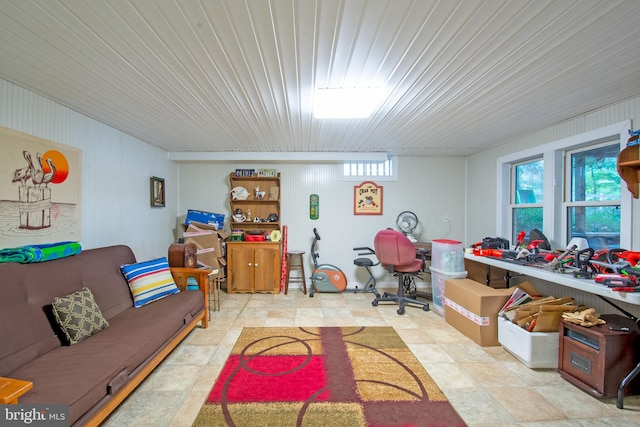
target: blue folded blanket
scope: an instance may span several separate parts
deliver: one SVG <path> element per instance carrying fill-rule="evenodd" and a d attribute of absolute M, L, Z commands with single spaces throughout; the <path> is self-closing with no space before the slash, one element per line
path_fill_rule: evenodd
<path fill-rule="evenodd" d="M 60 242 L 48 244 L 29 245 L 13 248 L 0 249 L 0 262 L 7 262 L 30 263 L 43 262 L 75 255 L 81 253 L 81 246 L 79 242 Z"/>

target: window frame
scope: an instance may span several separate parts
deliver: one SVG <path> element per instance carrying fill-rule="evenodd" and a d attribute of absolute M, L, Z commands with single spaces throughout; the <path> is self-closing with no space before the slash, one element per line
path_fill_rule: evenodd
<path fill-rule="evenodd" d="M 345 181 L 362 182 L 363 180 L 384 181 L 388 182 L 390 181 L 398 181 L 398 163 L 397 156 L 388 156 L 387 161 L 389 161 L 391 171 L 390 175 L 369 175 L 365 174 L 359 175 L 345 175 L 344 170 L 346 164 L 358 164 L 367 165 L 383 163 L 379 161 L 344 161 L 341 165 L 341 180 Z"/>
<path fill-rule="evenodd" d="M 510 163 L 510 189 L 509 187 L 510 195 L 509 201 L 510 219 L 509 217 L 510 229 L 509 234 L 505 234 L 509 239 L 513 239 L 514 235 L 519 234 L 513 228 L 513 221 L 515 217 L 516 210 L 520 209 L 543 208 L 543 222 L 544 220 L 544 196 L 543 198 L 543 202 L 527 203 L 517 203 L 517 189 L 515 184 L 517 180 L 516 171 L 517 167 L 523 165 L 540 161 L 543 161 L 543 171 L 544 169 L 544 161 L 542 155 L 529 158 Z M 543 186 L 543 196 L 544 194 L 544 184 Z"/>
<path fill-rule="evenodd" d="M 569 209 L 579 207 L 597 207 L 616 206 L 621 210 L 622 203 L 622 199 L 624 192 L 624 182 L 620 177 L 620 198 L 616 199 L 596 201 L 571 201 L 572 183 L 572 177 L 571 156 L 577 153 L 586 151 L 597 148 L 601 148 L 606 146 L 613 145 L 617 142 L 615 138 L 604 138 L 599 142 L 595 142 L 591 144 L 585 145 L 575 148 L 569 148 L 564 151 L 565 155 L 564 160 L 564 176 L 563 213 L 563 223 L 562 234 L 566 241 L 568 238 L 570 225 L 569 216 Z"/>
<path fill-rule="evenodd" d="M 511 214 L 511 168 L 513 164 L 518 163 L 541 156 L 544 162 L 544 177 L 543 190 L 544 194 L 543 209 L 543 228 L 545 235 L 553 247 L 566 247 L 567 243 L 566 238 L 566 213 L 564 209 L 565 178 L 564 169 L 564 156 L 567 151 L 579 148 L 617 139 L 621 150 L 626 147 L 628 136 L 628 131 L 631 127 L 631 119 L 621 122 L 513 153 L 499 157 L 496 161 L 496 178 L 496 231 L 503 236 L 511 236 L 512 221 Z M 631 248 L 632 208 L 632 196 L 621 179 L 620 218 L 620 248 Z"/>

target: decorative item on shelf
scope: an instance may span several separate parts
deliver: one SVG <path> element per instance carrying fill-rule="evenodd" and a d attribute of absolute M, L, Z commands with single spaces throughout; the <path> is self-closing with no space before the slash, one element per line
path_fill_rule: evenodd
<path fill-rule="evenodd" d="M 262 222 L 260 218 L 257 216 L 253 218 L 253 222 L 256 223 Z"/>
<path fill-rule="evenodd" d="M 277 214 L 273 213 L 270 213 L 266 219 L 266 222 L 276 222 L 278 221 L 278 217 Z"/>
<path fill-rule="evenodd" d="M 249 196 L 249 192 L 244 187 L 240 186 L 233 188 L 231 192 L 231 196 L 233 200 L 246 200 Z"/>
<path fill-rule="evenodd" d="M 236 169 L 235 172 L 235 176 L 238 177 L 253 177 L 255 173 L 255 170 L 253 169 Z"/>
<path fill-rule="evenodd" d="M 275 169 L 258 169 L 257 175 L 260 177 L 273 177 L 277 176 L 277 170 Z"/>
<path fill-rule="evenodd" d="M 274 230 L 270 232 L 269 239 L 273 242 L 280 242 L 282 235 L 280 231 L 281 230 Z"/>
<path fill-rule="evenodd" d="M 230 239 L 230 241 L 242 241 L 243 234 L 243 230 L 231 230 Z"/>
<path fill-rule="evenodd" d="M 255 186 L 257 187 L 254 187 L 254 199 L 256 200 L 260 200 L 264 199 L 266 191 L 260 191 L 260 187 L 259 186 Z"/>
<path fill-rule="evenodd" d="M 269 192 L 269 200 L 278 200 L 279 196 L 279 187 L 270 187 Z"/>
<path fill-rule="evenodd" d="M 240 208 L 237 208 L 234 213 L 233 217 L 233 221 L 241 223 L 246 221 L 246 216 L 245 216 Z"/>

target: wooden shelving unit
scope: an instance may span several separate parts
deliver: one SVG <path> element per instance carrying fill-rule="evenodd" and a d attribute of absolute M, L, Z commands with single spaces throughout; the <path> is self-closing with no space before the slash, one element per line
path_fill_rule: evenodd
<path fill-rule="evenodd" d="M 231 230 L 261 230 L 266 233 L 275 230 L 280 230 L 281 226 L 280 211 L 280 174 L 271 177 L 255 176 L 236 176 L 235 172 L 230 173 L 230 183 L 232 192 L 235 188 L 242 187 L 248 192 L 248 196 L 245 200 L 235 199 L 230 192 L 230 209 L 231 219 L 230 226 Z M 234 219 L 234 215 L 238 208 L 241 210 L 243 215 L 248 216 L 244 222 L 239 222 Z M 277 221 L 266 221 L 270 214 L 275 214 L 277 217 Z M 256 197 L 256 188 L 261 192 L 265 192 L 263 197 Z"/>
<path fill-rule="evenodd" d="M 629 146 L 622 150 L 618 156 L 617 163 L 617 170 L 619 175 L 625 182 L 629 190 L 633 195 L 634 199 L 639 197 L 640 168 L 639 149 L 638 144 L 633 146 Z"/>

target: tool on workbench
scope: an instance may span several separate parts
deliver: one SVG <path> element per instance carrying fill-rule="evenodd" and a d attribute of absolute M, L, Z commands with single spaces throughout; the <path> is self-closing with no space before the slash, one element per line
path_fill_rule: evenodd
<path fill-rule="evenodd" d="M 613 291 L 624 292 L 628 292 L 633 293 L 640 292 L 640 287 L 615 287 L 610 289 Z"/>
<path fill-rule="evenodd" d="M 544 269 L 549 271 L 556 272 L 561 272 L 563 269 L 563 265 L 561 261 L 573 252 L 577 247 L 577 245 L 572 245 L 566 249 L 563 253 L 555 257 L 544 266 Z"/>
<path fill-rule="evenodd" d="M 575 268 L 577 268 L 577 271 L 573 271 L 573 276 L 576 278 L 587 279 L 591 279 L 595 275 L 596 271 L 592 266 L 591 262 L 594 255 L 594 250 L 591 248 L 587 248 L 582 250 L 581 250 L 576 253 L 574 259 Z"/>
<path fill-rule="evenodd" d="M 635 276 L 631 276 L 623 274 L 609 273 L 602 273 L 596 275 L 594 279 L 595 282 L 612 288 L 633 287 L 637 286 L 637 280 Z"/>

